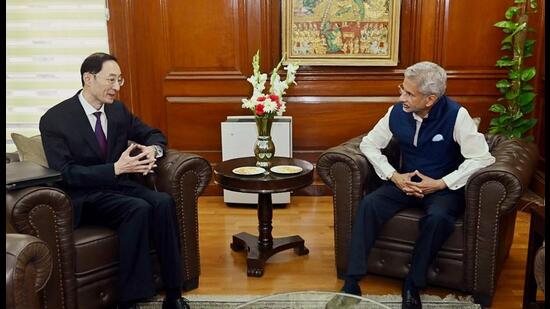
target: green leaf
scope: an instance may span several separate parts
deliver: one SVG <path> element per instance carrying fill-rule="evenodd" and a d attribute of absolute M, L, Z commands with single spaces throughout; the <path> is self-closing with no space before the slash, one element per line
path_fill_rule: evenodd
<path fill-rule="evenodd" d="M 509 88 L 511 86 L 510 82 L 506 79 L 502 79 L 504 80 L 500 80 L 496 83 L 496 87 L 499 88 Z"/>
<path fill-rule="evenodd" d="M 517 111 L 515 115 L 513 115 L 512 120 L 514 121 L 519 119 L 524 115 L 521 111 Z"/>
<path fill-rule="evenodd" d="M 521 138 L 523 134 L 522 130 L 518 129 L 513 129 L 510 135 L 510 137 Z"/>
<path fill-rule="evenodd" d="M 503 43 L 501 49 L 502 50 L 511 50 L 511 46 L 513 46 L 509 43 Z"/>
<path fill-rule="evenodd" d="M 528 83 L 523 83 L 521 89 L 523 91 L 527 91 L 532 90 L 534 89 L 533 85 L 532 85 Z"/>
<path fill-rule="evenodd" d="M 536 94 L 533 92 L 525 92 L 518 96 L 518 103 L 521 107 L 522 106 L 531 102 L 535 98 Z"/>
<path fill-rule="evenodd" d="M 507 33 L 512 33 L 512 30 L 507 28 L 502 28 L 502 30 L 503 32 L 509 34 Z"/>
<path fill-rule="evenodd" d="M 501 44 L 507 43 L 511 43 L 512 42 L 513 34 L 510 34 L 501 41 Z"/>
<path fill-rule="evenodd" d="M 489 109 L 490 111 L 502 114 L 502 113 L 506 112 L 506 107 L 500 104 L 492 104 Z"/>
<path fill-rule="evenodd" d="M 515 99 L 518 95 L 519 94 L 515 91 L 510 91 L 512 90 L 508 91 L 505 94 L 506 99 L 511 100 Z"/>
<path fill-rule="evenodd" d="M 532 9 L 536 12 L 538 8 L 538 4 L 536 0 L 530 0 L 530 5 L 531 9 Z"/>
<path fill-rule="evenodd" d="M 524 132 L 526 132 L 528 131 L 536 125 L 537 121 L 537 119 L 523 119 L 526 121 L 522 123 L 521 127 Z"/>
<path fill-rule="evenodd" d="M 536 71 L 535 67 L 530 67 L 526 69 L 524 69 L 521 73 L 521 80 L 524 81 L 528 81 L 532 79 L 536 74 Z"/>
<path fill-rule="evenodd" d="M 499 123 L 498 117 L 494 117 L 496 118 L 492 118 L 490 122 L 490 127 L 494 127 L 499 125 L 500 121 Z"/>
<path fill-rule="evenodd" d="M 492 126 L 494 127 L 489 127 L 488 133 L 493 134 L 498 134 L 502 132 L 502 127 L 498 126 Z"/>
<path fill-rule="evenodd" d="M 509 7 L 505 13 L 505 16 L 508 20 L 512 18 L 513 16 L 513 15 L 517 14 L 518 11 L 519 13 L 519 7 L 513 6 L 511 7 Z"/>
<path fill-rule="evenodd" d="M 534 109 L 535 104 L 534 103 L 530 103 L 523 106 L 520 106 L 520 109 L 523 114 L 527 114 L 531 113 Z"/>
<path fill-rule="evenodd" d="M 524 0 L 515 0 L 514 3 L 521 4 L 519 3 L 523 3 L 526 1 Z"/>
<path fill-rule="evenodd" d="M 531 57 L 533 54 L 533 48 L 534 50 L 533 46 L 528 46 L 530 47 L 525 47 L 524 52 L 524 53 L 523 57 L 526 58 Z"/>
<path fill-rule="evenodd" d="M 508 123 L 512 118 L 510 115 L 502 114 L 502 115 L 496 118 L 498 122 L 499 125 L 504 125 Z"/>
<path fill-rule="evenodd" d="M 518 27 L 518 24 L 514 22 L 510 21 L 501 21 L 496 23 L 495 22 L 494 26 L 500 28 L 505 28 L 509 29 L 514 30 Z"/>
<path fill-rule="evenodd" d="M 501 42 L 501 44 L 504 43 L 511 43 L 514 36 L 518 33 L 524 30 L 527 25 L 526 22 L 523 22 L 523 23 L 517 26 L 511 34 L 504 38 Z"/>
<path fill-rule="evenodd" d="M 496 66 L 500 67 L 513 66 L 515 62 L 514 60 L 505 60 L 501 59 L 496 61 Z"/>
<path fill-rule="evenodd" d="M 529 39 L 525 41 L 525 45 L 526 47 L 530 46 L 534 46 L 536 42 L 537 41 L 533 39 Z"/>
<path fill-rule="evenodd" d="M 514 80 L 518 78 L 520 77 L 518 76 L 520 76 L 518 71 L 511 70 L 508 75 L 508 78 Z"/>

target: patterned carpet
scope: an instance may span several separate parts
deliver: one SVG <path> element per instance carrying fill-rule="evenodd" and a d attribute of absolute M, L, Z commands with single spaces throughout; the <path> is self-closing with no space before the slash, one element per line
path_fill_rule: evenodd
<path fill-rule="evenodd" d="M 195 309 L 230 309 L 262 297 L 258 295 L 185 295 L 183 296 L 189 300 L 190 308 Z M 431 295 L 421 295 L 422 303 L 424 309 L 434 309 L 438 308 L 445 309 L 481 309 L 479 305 L 473 303 L 471 297 L 456 297 L 452 293 L 443 298 Z M 298 302 L 291 304 L 285 301 L 276 301 L 266 302 L 245 308 L 264 309 L 299 309 L 324 309 L 328 299 L 326 293 L 316 295 L 314 291 L 307 299 L 302 299 Z M 365 298 L 381 303 L 389 308 L 396 309 L 401 308 L 401 297 L 394 295 L 364 295 Z M 162 296 L 145 303 L 141 303 L 140 307 L 146 309 L 160 309 L 162 306 Z M 356 305 L 346 306 L 342 308 L 372 309 L 384 307 L 371 303 L 362 303 Z"/>

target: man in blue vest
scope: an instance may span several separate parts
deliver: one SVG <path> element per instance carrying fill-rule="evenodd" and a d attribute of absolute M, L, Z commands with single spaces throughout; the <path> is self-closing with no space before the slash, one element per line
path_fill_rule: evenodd
<path fill-rule="evenodd" d="M 426 214 L 419 222 L 419 234 L 413 253 L 410 270 L 404 281 L 402 293 L 402 308 L 422 308 L 418 289 L 425 287 L 427 270 L 441 246 L 453 231 L 456 218 L 464 212 L 464 187 L 469 176 L 481 168 L 492 164 L 495 160 L 488 150 L 488 145 L 483 135 L 477 131 L 477 127 L 465 108 L 444 95 L 446 87 L 446 72 L 439 65 L 429 62 L 419 62 L 405 69 L 403 83 L 398 86 L 400 93 L 400 101 L 389 108 L 387 113 L 363 139 L 360 148 L 384 184 L 363 198 L 358 207 L 352 232 L 347 273 L 342 291 L 349 294 L 362 295 L 358 282 L 367 272 L 367 258 L 384 223 L 399 211 L 405 208 L 418 207 L 426 209 Z M 396 139 L 400 147 L 401 155 L 401 167 L 393 167 L 381 152 L 388 144 L 392 138 Z"/>

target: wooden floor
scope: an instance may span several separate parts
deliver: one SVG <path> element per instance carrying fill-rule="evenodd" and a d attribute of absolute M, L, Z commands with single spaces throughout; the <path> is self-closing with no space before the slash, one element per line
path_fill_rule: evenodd
<path fill-rule="evenodd" d="M 274 209 L 273 218 L 273 237 L 288 236 L 298 234 L 303 238 L 310 251 L 309 255 L 297 256 L 290 250 L 278 253 L 267 261 L 263 278 L 246 277 L 246 258 L 244 252 L 233 252 L 230 248 L 232 235 L 242 231 L 257 234 L 257 216 L 255 208 L 245 208 L 227 207 L 221 196 L 204 196 L 199 198 L 199 222 L 201 265 L 200 287 L 188 293 L 196 295 L 265 295 L 290 291 L 307 290 L 338 291 L 344 281 L 336 279 L 333 245 L 333 222 L 332 197 L 328 196 L 307 197 L 303 196 L 291 196 L 291 203 L 285 208 Z M 529 224 L 529 214 L 522 212 L 518 212 L 513 245 L 499 280 L 492 308 L 521 308 Z M 361 282 L 362 293 L 379 295 L 388 294 L 400 294 L 402 281 L 368 274 Z M 466 295 L 456 291 L 437 288 L 428 288 L 422 293 L 442 296 L 450 293 Z"/>

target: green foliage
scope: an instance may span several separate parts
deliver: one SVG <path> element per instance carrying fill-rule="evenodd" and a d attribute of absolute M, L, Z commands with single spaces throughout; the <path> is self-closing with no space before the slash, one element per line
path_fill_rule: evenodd
<path fill-rule="evenodd" d="M 499 28 L 506 34 L 501 43 L 501 50 L 510 53 L 503 56 L 495 62 L 497 67 L 508 69 L 507 79 L 499 80 L 495 85 L 503 95 L 498 101 L 506 104 L 497 103 L 490 106 L 490 111 L 499 114 L 490 120 L 489 133 L 504 135 L 511 138 L 520 138 L 532 141 L 533 136 L 524 136 L 536 125 L 537 120 L 527 116 L 534 110 L 536 93 L 532 92 L 534 88 L 529 82 L 537 75 L 534 67 L 525 67 L 524 60 L 532 56 L 535 43 L 535 40 L 525 38 L 528 32 L 533 32 L 532 28 L 528 26 L 528 14 L 536 12 L 538 5 L 537 0 L 514 0 L 515 5 L 508 8 L 505 13 L 506 20 L 497 22 L 493 25 Z"/>

